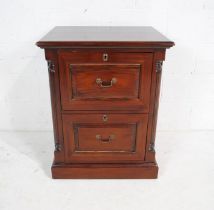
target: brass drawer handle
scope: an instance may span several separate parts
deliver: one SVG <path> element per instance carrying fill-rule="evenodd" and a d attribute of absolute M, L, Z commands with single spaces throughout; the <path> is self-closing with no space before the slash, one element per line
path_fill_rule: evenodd
<path fill-rule="evenodd" d="M 96 82 L 100 87 L 106 88 L 114 86 L 112 85 L 115 84 L 116 84 L 117 80 L 116 78 L 113 78 L 109 81 L 104 81 L 100 78 L 98 78 L 97 77 Z"/>
<path fill-rule="evenodd" d="M 115 139 L 115 135 L 113 134 L 109 135 L 109 137 L 107 138 L 101 138 L 103 137 L 99 134 L 97 134 L 96 137 L 96 139 L 104 143 L 107 143 L 114 139 Z"/>

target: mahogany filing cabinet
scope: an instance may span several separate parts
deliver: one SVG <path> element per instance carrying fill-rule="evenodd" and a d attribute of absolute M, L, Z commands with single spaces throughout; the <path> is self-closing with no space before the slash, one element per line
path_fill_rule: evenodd
<path fill-rule="evenodd" d="M 158 166 L 155 159 L 155 137 L 160 87 L 162 64 L 165 59 L 165 50 L 175 44 L 152 27 L 66 27 L 56 27 L 36 43 L 40 48 L 44 48 L 49 72 L 51 99 L 55 145 L 52 178 L 157 178 L 158 172 Z"/>

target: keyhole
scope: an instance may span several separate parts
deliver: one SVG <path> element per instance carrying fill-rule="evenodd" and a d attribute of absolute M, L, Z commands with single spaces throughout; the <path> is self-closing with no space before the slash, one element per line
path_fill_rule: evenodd
<path fill-rule="evenodd" d="M 106 54 L 103 54 L 103 61 L 108 61 L 108 54 L 104 53 Z"/>
<path fill-rule="evenodd" d="M 103 120 L 105 123 L 108 119 L 107 115 L 103 115 Z"/>

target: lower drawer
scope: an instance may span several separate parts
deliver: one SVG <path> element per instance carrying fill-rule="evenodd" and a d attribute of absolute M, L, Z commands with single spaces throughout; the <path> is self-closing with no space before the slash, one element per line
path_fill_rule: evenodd
<path fill-rule="evenodd" d="M 129 160 L 144 160 L 145 152 L 146 139 L 148 115 L 146 114 L 111 114 L 63 114 L 63 121 L 65 153 L 66 162 L 86 162 L 121 162 Z"/>

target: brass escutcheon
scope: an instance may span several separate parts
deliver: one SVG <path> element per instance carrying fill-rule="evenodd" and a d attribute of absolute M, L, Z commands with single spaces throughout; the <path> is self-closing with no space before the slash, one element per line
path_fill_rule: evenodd
<path fill-rule="evenodd" d="M 103 61 L 108 61 L 108 55 L 109 54 L 105 53 L 103 55 Z"/>
<path fill-rule="evenodd" d="M 108 121 L 108 119 L 107 115 L 103 115 L 103 120 L 104 122 Z"/>

